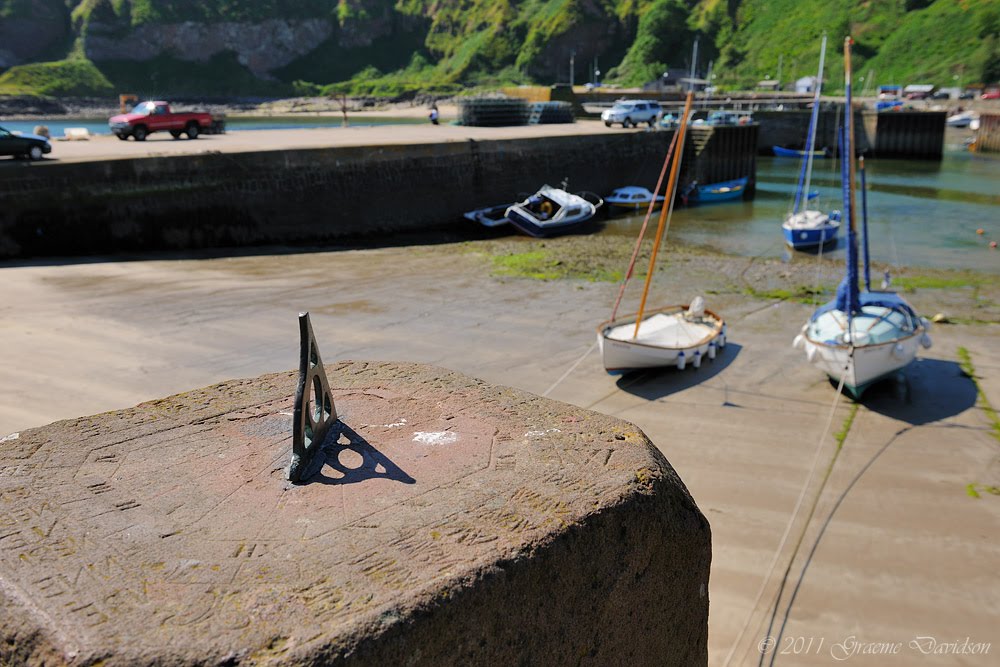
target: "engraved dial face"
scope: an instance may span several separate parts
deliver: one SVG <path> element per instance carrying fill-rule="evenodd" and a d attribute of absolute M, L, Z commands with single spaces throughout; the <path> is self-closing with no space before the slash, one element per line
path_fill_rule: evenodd
<path fill-rule="evenodd" d="M 230 382 L 114 413 L 57 423 L 0 442 L 0 584 L 12 609 L 41 609 L 59 650 L 97 656 L 101 650 L 127 651 L 138 638 L 154 651 L 184 651 L 175 646 L 179 627 L 195 633 L 204 654 L 224 656 L 236 646 L 270 646 L 274 636 L 285 637 L 288 652 L 397 603 L 400 592 L 418 590 L 482 565 L 586 514 L 597 498 L 617 494 L 624 480 L 633 480 L 637 463 L 617 447 L 643 435 L 627 432 L 608 418 L 624 434 L 597 448 L 585 411 L 543 412 L 544 419 L 520 419 L 526 406 L 549 401 L 510 390 L 490 393 L 481 383 L 437 369 L 414 378 L 406 373 L 426 366 L 343 364 L 329 369 L 339 420 L 324 442 L 322 468 L 302 485 L 284 479 L 291 447 L 292 373 Z"/>

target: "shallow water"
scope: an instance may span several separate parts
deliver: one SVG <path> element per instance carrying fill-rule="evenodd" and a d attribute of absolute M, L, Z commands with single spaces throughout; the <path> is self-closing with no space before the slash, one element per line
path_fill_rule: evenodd
<path fill-rule="evenodd" d="M 259 117 L 240 116 L 226 118 L 226 129 L 234 131 L 317 128 L 338 128 L 342 126 L 341 116 Z M 64 136 L 66 128 L 85 128 L 92 134 L 110 134 L 107 118 L 40 118 L 28 121 L 10 121 L 0 120 L 0 125 L 8 130 L 31 133 L 38 124 L 47 126 L 52 137 Z M 350 124 L 354 127 L 407 124 L 421 124 L 427 122 L 425 118 L 393 117 L 359 117 L 353 118 L 349 115 Z"/>
<path fill-rule="evenodd" d="M 981 155 L 962 150 L 961 135 L 948 133 L 944 158 L 941 162 L 910 160 L 868 160 L 866 164 L 872 260 L 893 265 L 967 269 L 1000 273 L 1000 250 L 988 248 L 990 240 L 1000 241 L 1000 155 Z M 782 257 L 789 261 L 811 261 L 812 254 L 790 251 L 783 243 L 780 224 L 792 205 L 800 164 L 796 159 L 759 157 L 756 199 L 752 201 L 674 209 L 669 238 L 740 255 Z M 812 189 L 819 191 L 820 210 L 843 209 L 838 161 L 818 160 L 814 163 Z M 603 233 L 635 235 L 641 226 L 642 215 L 611 217 Z M 824 249 L 824 256 L 843 258 L 843 229 L 839 247 Z M 975 234 L 978 228 L 984 229 L 984 235 Z"/>

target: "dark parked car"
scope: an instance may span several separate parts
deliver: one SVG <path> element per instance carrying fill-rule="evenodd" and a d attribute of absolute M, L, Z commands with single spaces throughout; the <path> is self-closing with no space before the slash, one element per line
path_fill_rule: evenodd
<path fill-rule="evenodd" d="M 0 127 L 0 155 L 11 155 L 17 157 L 25 157 L 35 160 L 40 160 L 46 154 L 51 152 L 51 145 L 47 139 L 38 135 L 30 134 L 16 134 Z"/>
<path fill-rule="evenodd" d="M 950 93 L 946 91 L 938 91 L 931 94 L 931 99 L 938 100 L 945 100 L 950 99 Z"/>
<path fill-rule="evenodd" d="M 971 91 L 964 91 L 959 95 L 959 99 L 973 99 L 975 98 L 975 94 Z"/>

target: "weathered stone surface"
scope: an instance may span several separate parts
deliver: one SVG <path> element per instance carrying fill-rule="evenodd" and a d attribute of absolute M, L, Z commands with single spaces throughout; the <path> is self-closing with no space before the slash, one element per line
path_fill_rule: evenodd
<path fill-rule="evenodd" d="M 285 482 L 295 377 L 292 372 L 232 381 L 121 411 L 53 424 L 9 437 L 0 443 L 0 662 L 55 665 L 362 664 L 573 664 L 694 665 L 706 663 L 710 530 L 707 522 L 668 463 L 637 428 L 626 422 L 424 365 L 349 363 L 327 366 L 338 412 L 346 428 L 338 446 L 328 441 L 327 466 L 303 486 Z"/>
<path fill-rule="evenodd" d="M 88 57 L 96 61 L 109 60 L 127 60 L 146 61 L 164 53 L 189 61 L 204 61 L 223 51 L 234 51 L 237 55 L 238 61 L 256 75 L 266 77 L 271 70 L 279 68 L 314 49 L 332 34 L 333 26 L 329 20 L 322 18 L 296 20 L 268 19 L 258 23 L 240 22 L 201 23 L 192 21 L 177 23 L 147 23 L 125 32 L 117 25 L 91 24 L 84 38 L 84 48 Z"/>

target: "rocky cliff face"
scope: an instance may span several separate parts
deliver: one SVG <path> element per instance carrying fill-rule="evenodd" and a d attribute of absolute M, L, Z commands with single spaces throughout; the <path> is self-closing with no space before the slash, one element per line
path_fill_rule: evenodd
<path fill-rule="evenodd" d="M 68 38 L 70 34 L 69 16 L 66 8 L 60 0 L 46 0 L 33 2 L 13 8 L 6 15 L 0 12 L 0 70 L 39 59 L 45 52 Z"/>
<path fill-rule="evenodd" d="M 96 62 L 114 60 L 146 61 L 160 55 L 169 55 L 182 60 L 204 61 L 221 52 L 228 51 L 235 52 L 240 63 L 258 77 L 268 78 L 271 72 L 310 52 L 330 37 L 334 27 L 330 20 L 318 18 L 298 20 L 269 19 L 258 23 L 232 22 L 208 23 L 191 22 L 171 23 L 145 23 L 124 31 L 120 25 L 90 22 L 83 41 L 86 56 Z"/>

